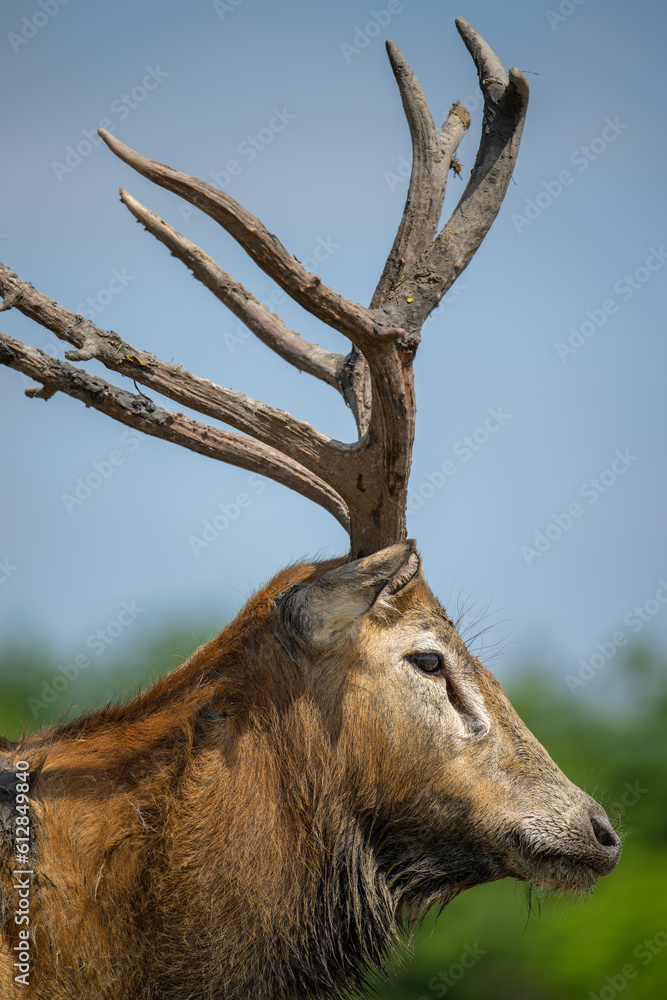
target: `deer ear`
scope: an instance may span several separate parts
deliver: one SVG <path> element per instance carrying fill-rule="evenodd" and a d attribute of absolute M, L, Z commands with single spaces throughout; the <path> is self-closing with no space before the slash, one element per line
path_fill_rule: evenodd
<path fill-rule="evenodd" d="M 415 540 L 408 540 L 331 570 L 313 583 L 294 587 L 284 595 L 280 603 L 281 620 L 286 630 L 307 647 L 323 649 L 350 625 L 368 613 L 381 594 L 393 595 L 407 585 L 419 572 L 420 560 L 415 548 Z"/>

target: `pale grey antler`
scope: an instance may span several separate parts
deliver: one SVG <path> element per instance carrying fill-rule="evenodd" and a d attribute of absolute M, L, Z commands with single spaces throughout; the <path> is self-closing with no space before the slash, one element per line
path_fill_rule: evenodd
<path fill-rule="evenodd" d="M 352 557 L 362 556 L 404 539 L 407 492 L 416 412 L 412 363 L 424 321 L 472 258 L 498 212 L 514 169 L 528 101 L 528 83 L 516 68 L 506 73 L 487 43 L 460 17 L 456 24 L 477 68 L 484 101 L 482 136 L 472 175 L 448 223 L 437 233 L 452 157 L 471 120 L 467 110 L 456 102 L 438 132 L 417 79 L 392 41 L 386 44 L 412 137 L 413 163 L 407 199 L 394 243 L 369 308 L 344 298 L 305 269 L 260 222 L 230 196 L 200 180 L 142 156 L 105 131 L 99 133 L 112 151 L 133 169 L 202 210 L 229 232 L 251 258 L 301 306 L 348 338 L 353 347 L 347 355 L 328 352 L 291 329 L 204 252 L 122 190 L 120 198 L 136 218 L 193 272 L 250 330 L 288 362 L 335 387 L 354 411 L 359 439 L 348 445 L 328 437 L 287 413 L 164 362 L 64 308 L 0 265 L 1 309 L 16 308 L 73 346 L 65 363 L 0 333 L 0 362 L 19 370 L 43 385 L 27 394 L 47 399 L 60 390 L 126 424 L 229 463 L 264 473 L 327 508 L 350 533 Z M 144 395 L 125 392 L 69 363 L 92 360 L 235 430 L 226 431 L 155 406 Z"/>

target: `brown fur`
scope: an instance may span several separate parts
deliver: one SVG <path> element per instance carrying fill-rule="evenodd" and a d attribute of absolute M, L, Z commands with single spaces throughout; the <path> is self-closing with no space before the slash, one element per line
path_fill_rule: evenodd
<path fill-rule="evenodd" d="M 508 876 L 573 890 L 586 889 L 611 866 L 591 828 L 591 816 L 604 816 L 599 807 L 565 778 L 513 711 L 496 680 L 472 657 L 420 576 L 392 595 L 389 590 L 313 659 L 280 617 L 280 596 L 342 564 L 341 560 L 286 569 L 251 599 L 232 624 L 178 668 L 127 705 L 111 706 L 15 744 L 0 744 L 6 774 L 22 759 L 30 762 L 33 879 L 30 903 L 30 987 L 15 985 L 16 905 L 10 832 L 0 848 L 3 935 L 0 953 L 0 995 L 38 1000 L 258 1000 L 334 996 L 360 988 L 397 940 L 401 925 L 472 885 Z M 427 632 L 449 651 L 448 678 L 424 676 L 404 659 Z"/>

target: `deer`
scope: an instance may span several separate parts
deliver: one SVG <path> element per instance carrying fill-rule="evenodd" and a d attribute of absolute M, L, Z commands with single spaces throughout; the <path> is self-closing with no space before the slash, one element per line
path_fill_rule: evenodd
<path fill-rule="evenodd" d="M 101 139 L 126 165 L 215 219 L 290 297 L 351 342 L 348 354 L 330 353 L 289 327 L 202 250 L 122 189 L 119 196 L 132 215 L 263 342 L 286 361 L 336 389 L 354 414 L 359 440 L 340 443 L 284 412 L 164 361 L 61 306 L 0 263 L 1 310 L 16 309 L 71 345 L 63 361 L 0 333 L 0 361 L 36 381 L 27 396 L 47 400 L 60 391 L 134 429 L 273 479 L 326 508 L 349 533 L 350 551 L 339 558 L 290 566 L 261 588 L 222 632 L 127 703 L 113 703 L 15 741 L 0 737 L 0 993 L 37 1000 L 304 1000 L 362 993 L 422 916 L 474 886 L 505 878 L 548 890 L 584 894 L 616 867 L 622 846 L 601 805 L 566 777 L 514 711 L 499 683 L 469 650 L 424 578 L 415 541 L 407 537 L 406 501 L 415 423 L 414 360 L 424 322 L 472 258 L 498 213 L 516 163 L 528 100 L 526 76 L 504 66 L 481 36 L 461 17 L 455 24 L 475 64 L 484 101 L 482 135 L 471 176 L 450 219 L 439 228 L 449 170 L 458 170 L 456 150 L 471 122 L 467 109 L 456 102 L 438 131 L 416 77 L 393 41 L 386 44 L 412 139 L 412 169 L 405 207 L 391 251 L 368 308 L 344 298 L 311 273 L 250 213 L 224 191 L 144 156 L 102 130 Z M 97 362 L 135 382 L 135 394 L 81 368 L 80 362 Z M 147 394 L 152 390 L 210 419 L 203 421 L 157 406 Z"/>

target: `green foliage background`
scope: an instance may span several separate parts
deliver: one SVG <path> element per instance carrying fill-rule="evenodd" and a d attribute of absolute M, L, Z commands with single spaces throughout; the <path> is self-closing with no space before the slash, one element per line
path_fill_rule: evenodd
<path fill-rule="evenodd" d="M 653 1000 L 667 996 L 667 777 L 665 771 L 667 736 L 667 691 L 664 683 L 666 662 L 664 655 L 638 647 L 623 651 L 584 687 L 571 694 L 561 676 L 550 680 L 551 672 L 520 670 L 507 691 L 520 715 L 570 778 L 600 799 L 624 838 L 624 853 L 617 870 L 585 898 L 534 897 L 529 905 L 525 888 L 508 880 L 466 892 L 449 906 L 437 921 L 430 916 L 413 940 L 411 955 L 405 951 L 393 965 L 392 983 L 377 984 L 377 996 L 383 1000 L 488 1000 L 559 1000 L 563 998 Z M 15 737 L 45 723 L 128 694 L 172 666 L 208 636 L 203 628 L 198 634 L 174 632 L 155 641 L 128 665 L 104 663 L 105 670 L 87 670 L 34 719 L 28 701 L 58 674 L 57 665 L 44 649 L 6 648 L 0 655 L 0 732 Z"/>

